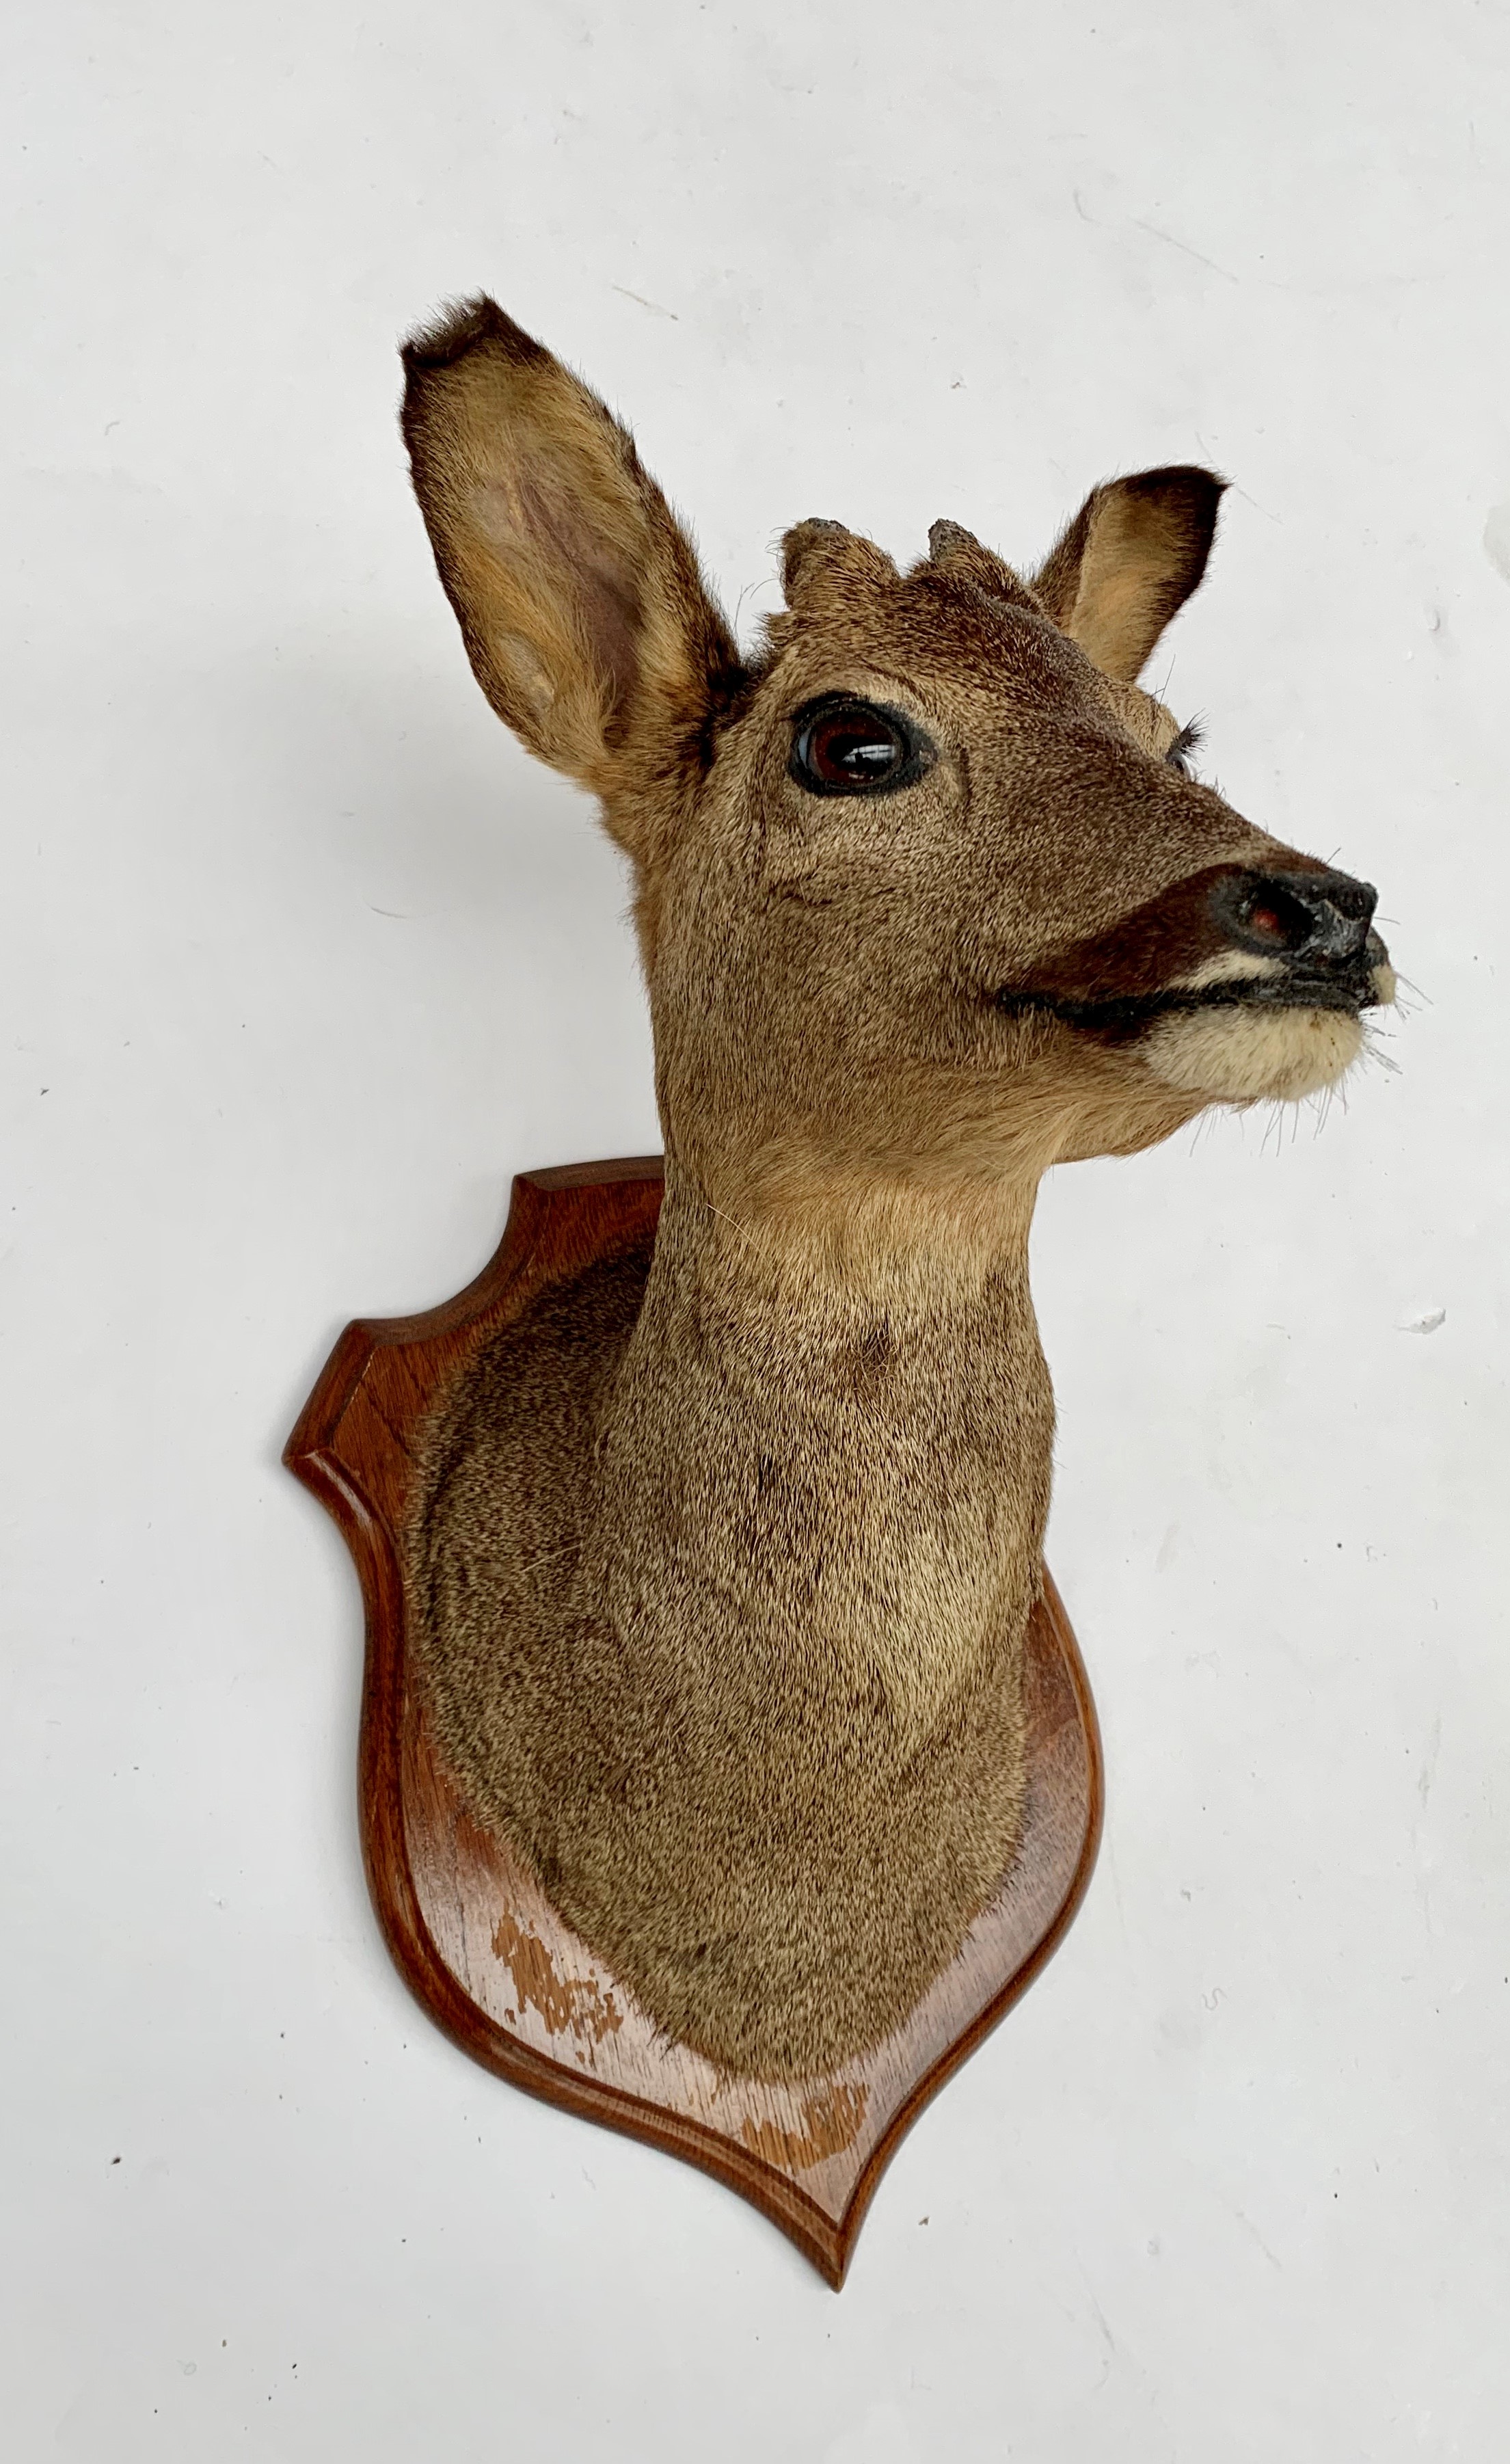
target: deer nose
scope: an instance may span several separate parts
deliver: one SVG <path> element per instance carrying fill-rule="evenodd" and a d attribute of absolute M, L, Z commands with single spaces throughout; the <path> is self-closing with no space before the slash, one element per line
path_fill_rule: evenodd
<path fill-rule="evenodd" d="M 1364 957 L 1375 963 L 1385 958 L 1384 945 L 1370 928 L 1378 894 L 1373 886 L 1336 870 L 1276 871 L 1240 873 L 1218 884 L 1213 899 L 1229 935 L 1242 948 L 1271 956 L 1285 956 L 1316 966 L 1355 965 Z"/>

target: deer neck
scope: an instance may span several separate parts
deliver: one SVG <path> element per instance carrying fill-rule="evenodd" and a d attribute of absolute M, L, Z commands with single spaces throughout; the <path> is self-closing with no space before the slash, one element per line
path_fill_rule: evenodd
<path fill-rule="evenodd" d="M 734 1222 L 668 1162 L 666 1198 L 644 1304 L 602 1428 L 593 1556 L 598 1588 L 629 1658 L 669 1694 L 699 1689 L 709 1721 L 801 1717 L 810 1737 L 852 1731 L 860 1705 L 872 1753 L 879 1738 L 904 1759 L 950 1721 L 973 1684 L 986 1683 L 1021 1628 L 1039 1583 L 1053 1423 L 1052 1397 L 1029 1294 L 1026 1246 L 1034 1192 L 1003 1190 L 969 1225 L 941 1220 L 920 1240 L 915 1202 L 896 1192 L 773 1222 Z"/>

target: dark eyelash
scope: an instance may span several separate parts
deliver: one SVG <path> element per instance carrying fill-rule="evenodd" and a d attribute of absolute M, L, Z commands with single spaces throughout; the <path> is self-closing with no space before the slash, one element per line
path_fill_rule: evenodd
<path fill-rule="evenodd" d="M 1164 758 L 1167 764 L 1186 777 L 1193 776 L 1191 758 L 1205 739 L 1204 724 L 1198 719 L 1193 719 L 1185 725 L 1168 749 Z"/>

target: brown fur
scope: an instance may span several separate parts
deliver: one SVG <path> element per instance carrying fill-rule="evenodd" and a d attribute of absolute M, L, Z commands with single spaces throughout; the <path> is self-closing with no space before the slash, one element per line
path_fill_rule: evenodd
<path fill-rule="evenodd" d="M 1032 585 L 948 522 L 912 573 L 834 523 L 799 523 L 784 543 L 788 607 L 745 672 L 683 539 L 622 428 L 542 349 L 482 301 L 409 347 L 405 420 L 420 499 L 479 682 L 526 743 L 598 793 L 610 829 L 635 859 L 668 1170 L 655 1254 L 608 1263 L 502 1338 L 433 1426 L 414 1534 L 419 1644 L 442 1740 L 483 1816 L 506 1828 L 561 1909 L 670 2032 L 733 2070 L 773 2077 L 822 2071 L 891 2030 L 952 1954 L 1013 1855 L 1023 1797 L 1020 1644 L 1040 1574 L 1053 1411 L 1027 1286 L 1027 1241 L 1038 1179 L 1055 1160 L 1146 1147 L 1211 1103 L 1324 1083 L 1352 1055 L 1357 1021 L 1335 1011 L 1199 1009 L 1115 1034 L 1084 1032 L 1034 1001 L 1252 978 L 1280 962 L 1223 952 L 1202 900 L 1232 869 L 1304 864 L 1162 761 L 1176 723 L 1130 679 L 1206 563 L 1220 484 L 1200 472 L 1151 473 L 1098 490 Z M 936 749 L 927 774 L 893 795 L 813 797 L 788 774 L 793 712 L 833 691 L 904 709 Z"/>
<path fill-rule="evenodd" d="M 1140 673 L 1160 634 L 1204 576 L 1225 483 L 1199 468 L 1182 466 L 1141 474 L 1095 490 L 1035 577 L 1035 588 L 1047 613 L 1105 674 L 1130 683 Z"/>

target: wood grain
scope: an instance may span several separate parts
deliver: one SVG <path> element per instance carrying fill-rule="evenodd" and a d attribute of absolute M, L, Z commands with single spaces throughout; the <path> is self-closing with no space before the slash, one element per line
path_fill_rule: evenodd
<path fill-rule="evenodd" d="M 684 2158 L 741 2193 L 779 2226 L 837 2289 L 882 2171 L 914 2117 L 1034 1979 L 1061 1938 L 1087 1886 L 1101 1832 L 1102 1767 L 1094 1707 L 1074 1639 L 1051 1579 L 1029 1631 L 1030 1780 L 1020 1852 L 953 1962 L 883 2046 L 821 2079 L 778 2085 L 735 2078 L 658 2034 L 631 1992 L 558 1917 L 503 1839 L 471 1819 L 435 1751 L 409 1663 L 401 1550 L 416 1433 L 462 1365 L 548 1286 L 646 1241 L 660 1215 L 662 1161 L 651 1156 L 520 1175 L 500 1248 L 472 1285 L 438 1309 L 405 1319 L 354 1322 L 341 1336 L 286 1447 L 284 1461 L 332 1512 L 352 1550 L 364 1590 L 367 1644 L 359 1764 L 363 1849 L 373 1901 L 394 1961 L 422 2006 L 469 2054 L 517 2086 Z"/>

